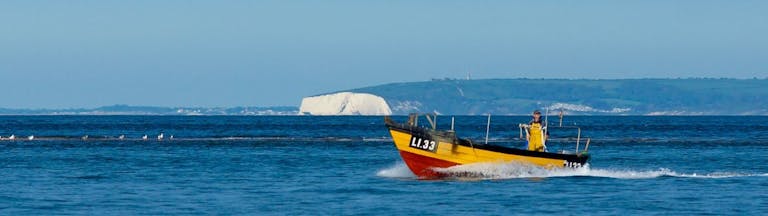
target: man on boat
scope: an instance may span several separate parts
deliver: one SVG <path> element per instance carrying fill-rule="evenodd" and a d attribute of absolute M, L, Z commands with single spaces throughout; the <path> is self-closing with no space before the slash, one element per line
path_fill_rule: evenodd
<path fill-rule="evenodd" d="M 533 112 L 533 119 L 529 123 L 528 136 L 528 151 L 535 151 L 544 152 L 545 148 L 544 144 L 548 137 L 548 132 L 543 128 L 546 126 L 546 122 L 542 122 L 541 117 L 541 113 L 538 109 Z"/>

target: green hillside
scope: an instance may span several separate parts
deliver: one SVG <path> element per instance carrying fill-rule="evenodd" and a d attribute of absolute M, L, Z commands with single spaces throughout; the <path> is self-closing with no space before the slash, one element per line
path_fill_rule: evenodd
<path fill-rule="evenodd" d="M 448 79 L 421 82 L 395 83 L 349 90 L 348 91 L 374 94 L 385 98 L 395 113 L 402 114 L 413 112 L 437 112 L 445 114 L 481 114 L 485 113 L 504 114 L 526 114 L 535 109 L 543 109 L 547 107 L 554 109 L 564 108 L 568 113 L 587 114 L 616 114 L 639 115 L 655 114 L 670 115 L 768 115 L 768 79 L 637 79 L 603 80 L 530 79 L 452 80 Z"/>

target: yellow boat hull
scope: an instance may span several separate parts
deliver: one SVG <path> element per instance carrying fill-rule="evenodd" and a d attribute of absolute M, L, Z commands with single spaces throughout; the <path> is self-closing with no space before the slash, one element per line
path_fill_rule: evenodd
<path fill-rule="evenodd" d="M 434 172 L 433 168 L 445 168 L 457 165 L 486 162 L 520 162 L 548 168 L 580 167 L 584 165 L 589 158 L 587 154 L 560 154 L 544 152 L 539 152 L 493 145 L 477 144 L 469 140 L 457 138 L 453 133 L 445 131 L 439 131 L 389 122 L 387 122 L 393 141 L 401 156 L 412 172 L 421 178 L 441 177 L 441 173 Z"/>

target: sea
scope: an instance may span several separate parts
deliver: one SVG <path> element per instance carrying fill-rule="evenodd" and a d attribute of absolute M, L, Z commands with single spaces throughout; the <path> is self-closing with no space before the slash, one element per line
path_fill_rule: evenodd
<path fill-rule="evenodd" d="M 439 179 L 420 179 L 412 174 L 399 156 L 381 116 L 326 117 L 312 116 L 0 116 L 0 215 L 621 215 L 768 215 L 768 116 L 565 116 L 561 128 L 559 119 L 550 116 L 551 141 L 547 146 L 549 151 L 576 151 L 574 136 L 581 137 L 580 152 L 585 148 L 585 139 L 591 139 L 588 149 L 591 159 L 587 166 L 576 169 L 544 169 L 517 163 L 500 162 L 466 165 L 450 168 L 461 175 Z M 489 144 L 523 148 L 518 125 L 530 121 L 528 116 L 492 116 L 489 125 L 487 116 L 438 116 L 435 129 L 450 130 L 452 119 L 458 136 L 484 143 L 487 134 Z M 395 121 L 406 122 L 407 116 L 394 116 Z M 419 124 L 432 128 L 423 118 Z"/>

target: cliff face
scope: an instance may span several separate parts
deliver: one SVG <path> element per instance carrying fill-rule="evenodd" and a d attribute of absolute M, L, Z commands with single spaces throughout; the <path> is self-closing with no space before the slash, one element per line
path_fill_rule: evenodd
<path fill-rule="evenodd" d="M 302 101 L 299 112 L 300 114 L 319 115 L 391 115 L 392 111 L 387 103 L 383 98 L 376 95 L 364 93 L 341 92 L 339 93 L 329 94 L 303 98 Z"/>

